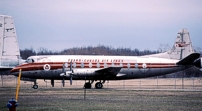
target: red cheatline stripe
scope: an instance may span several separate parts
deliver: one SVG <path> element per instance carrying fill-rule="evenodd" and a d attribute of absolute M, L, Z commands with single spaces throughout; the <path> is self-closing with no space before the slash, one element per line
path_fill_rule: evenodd
<path fill-rule="evenodd" d="M 64 62 L 45 62 L 41 63 L 36 63 L 24 64 L 17 67 L 12 70 L 11 72 L 18 72 L 20 68 L 21 69 L 23 70 L 21 71 L 25 71 L 40 70 L 44 70 L 44 68 L 43 68 L 45 64 L 49 64 L 51 66 L 51 70 L 57 69 L 61 69 L 63 66 Z M 144 63 L 146 64 L 146 68 L 165 68 L 178 67 L 173 63 Z M 99 64 L 100 67 L 97 67 L 97 63 L 95 62 L 90 64 L 92 64 L 92 67 L 91 68 L 104 68 L 105 64 L 104 66 L 105 63 L 101 62 Z M 76 62 L 76 68 L 81 68 L 81 63 L 83 62 Z M 84 68 L 90 68 L 89 66 L 90 63 L 85 62 L 84 64 Z M 130 63 L 130 68 L 136 68 L 136 63 Z M 124 68 L 128 68 L 128 63 L 122 63 L 122 67 Z M 143 68 L 143 63 L 138 63 L 138 68 Z M 112 63 L 106 63 L 108 68 L 112 66 Z M 114 63 L 114 66 L 120 66 L 120 63 Z M 68 62 L 68 67 L 70 66 L 70 62 Z M 73 69 L 74 67 L 74 62 L 73 64 Z"/>

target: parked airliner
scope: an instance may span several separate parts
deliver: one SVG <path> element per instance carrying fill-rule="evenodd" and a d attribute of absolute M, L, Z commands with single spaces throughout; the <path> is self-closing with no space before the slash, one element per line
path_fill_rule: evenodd
<path fill-rule="evenodd" d="M 200 54 L 195 52 L 192 46 L 192 43 L 190 39 L 189 33 L 186 29 L 182 29 L 177 33 L 177 37 L 173 46 L 169 51 L 162 53 L 150 55 L 142 56 L 116 56 L 82 55 L 56 55 L 34 56 L 28 57 L 25 64 L 20 65 L 16 67 L 11 70 L 11 74 L 18 76 L 19 70 L 22 69 L 22 78 L 43 79 L 50 79 L 53 87 L 54 85 L 54 80 L 62 80 L 63 86 L 65 85 L 65 80 L 70 80 L 70 84 L 72 84 L 72 80 L 89 80 L 84 84 L 84 88 L 91 88 L 94 81 L 99 81 L 95 84 L 95 88 L 99 89 L 103 88 L 103 84 L 104 84 L 106 80 L 122 80 L 142 78 L 157 76 L 168 74 L 186 69 L 194 66 L 195 65 L 201 68 L 201 61 Z M 35 80 L 33 87 L 35 89 L 39 88 Z"/>

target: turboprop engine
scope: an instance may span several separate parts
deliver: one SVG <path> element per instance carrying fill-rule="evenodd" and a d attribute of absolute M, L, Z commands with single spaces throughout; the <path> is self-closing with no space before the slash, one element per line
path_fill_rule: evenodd
<path fill-rule="evenodd" d="M 95 71 L 97 70 L 95 69 L 75 69 L 74 68 L 73 73 L 70 71 L 66 71 L 66 76 L 69 77 L 70 77 L 70 75 L 83 77 L 87 76 L 90 77 L 88 76 L 93 76 L 97 74 Z M 61 74 L 60 75 L 60 76 L 64 76 L 64 73 L 63 73 Z"/>

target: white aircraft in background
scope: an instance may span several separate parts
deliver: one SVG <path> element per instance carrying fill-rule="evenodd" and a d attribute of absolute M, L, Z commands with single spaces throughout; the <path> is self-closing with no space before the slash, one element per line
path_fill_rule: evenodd
<path fill-rule="evenodd" d="M 20 52 L 17 40 L 16 29 L 15 31 L 14 21 L 12 17 L 10 16 L 4 15 L 0 15 L 0 74 L 2 78 L 4 74 L 5 75 L 10 74 L 10 70 L 16 66 L 21 64 L 22 63 L 26 61 L 24 60 L 22 60 L 20 56 Z"/>
<path fill-rule="evenodd" d="M 36 56 L 32 56 L 27 59 L 26 64 L 19 65 L 11 70 L 11 74 L 18 76 L 19 70 L 22 69 L 22 77 L 26 78 L 39 79 L 50 79 L 53 87 L 54 85 L 54 80 L 62 80 L 63 86 L 65 85 L 65 80 L 70 80 L 70 84 L 72 84 L 72 80 L 88 80 L 90 81 L 84 84 L 84 88 L 91 88 L 94 81 L 99 81 L 95 84 L 95 88 L 99 89 L 103 88 L 103 84 L 104 84 L 106 80 L 122 80 L 142 78 L 157 76 L 168 74 L 186 69 L 195 66 L 200 67 L 202 66 L 201 57 L 199 60 L 200 54 L 194 52 L 190 38 L 189 33 L 187 29 L 183 29 L 178 32 L 176 40 L 173 46 L 168 52 L 144 56 L 104 56 L 88 55 L 90 56 L 84 55 L 58 55 Z M 35 81 L 33 88 L 35 89 L 39 88 Z"/>

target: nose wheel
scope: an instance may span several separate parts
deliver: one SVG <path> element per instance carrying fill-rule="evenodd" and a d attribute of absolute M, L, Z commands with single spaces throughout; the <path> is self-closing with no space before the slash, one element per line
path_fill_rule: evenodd
<path fill-rule="evenodd" d="M 38 85 L 33 85 L 33 87 L 31 88 L 38 89 Z"/>
<path fill-rule="evenodd" d="M 37 89 L 38 89 L 38 85 L 37 84 L 35 79 L 34 84 L 32 88 Z"/>

